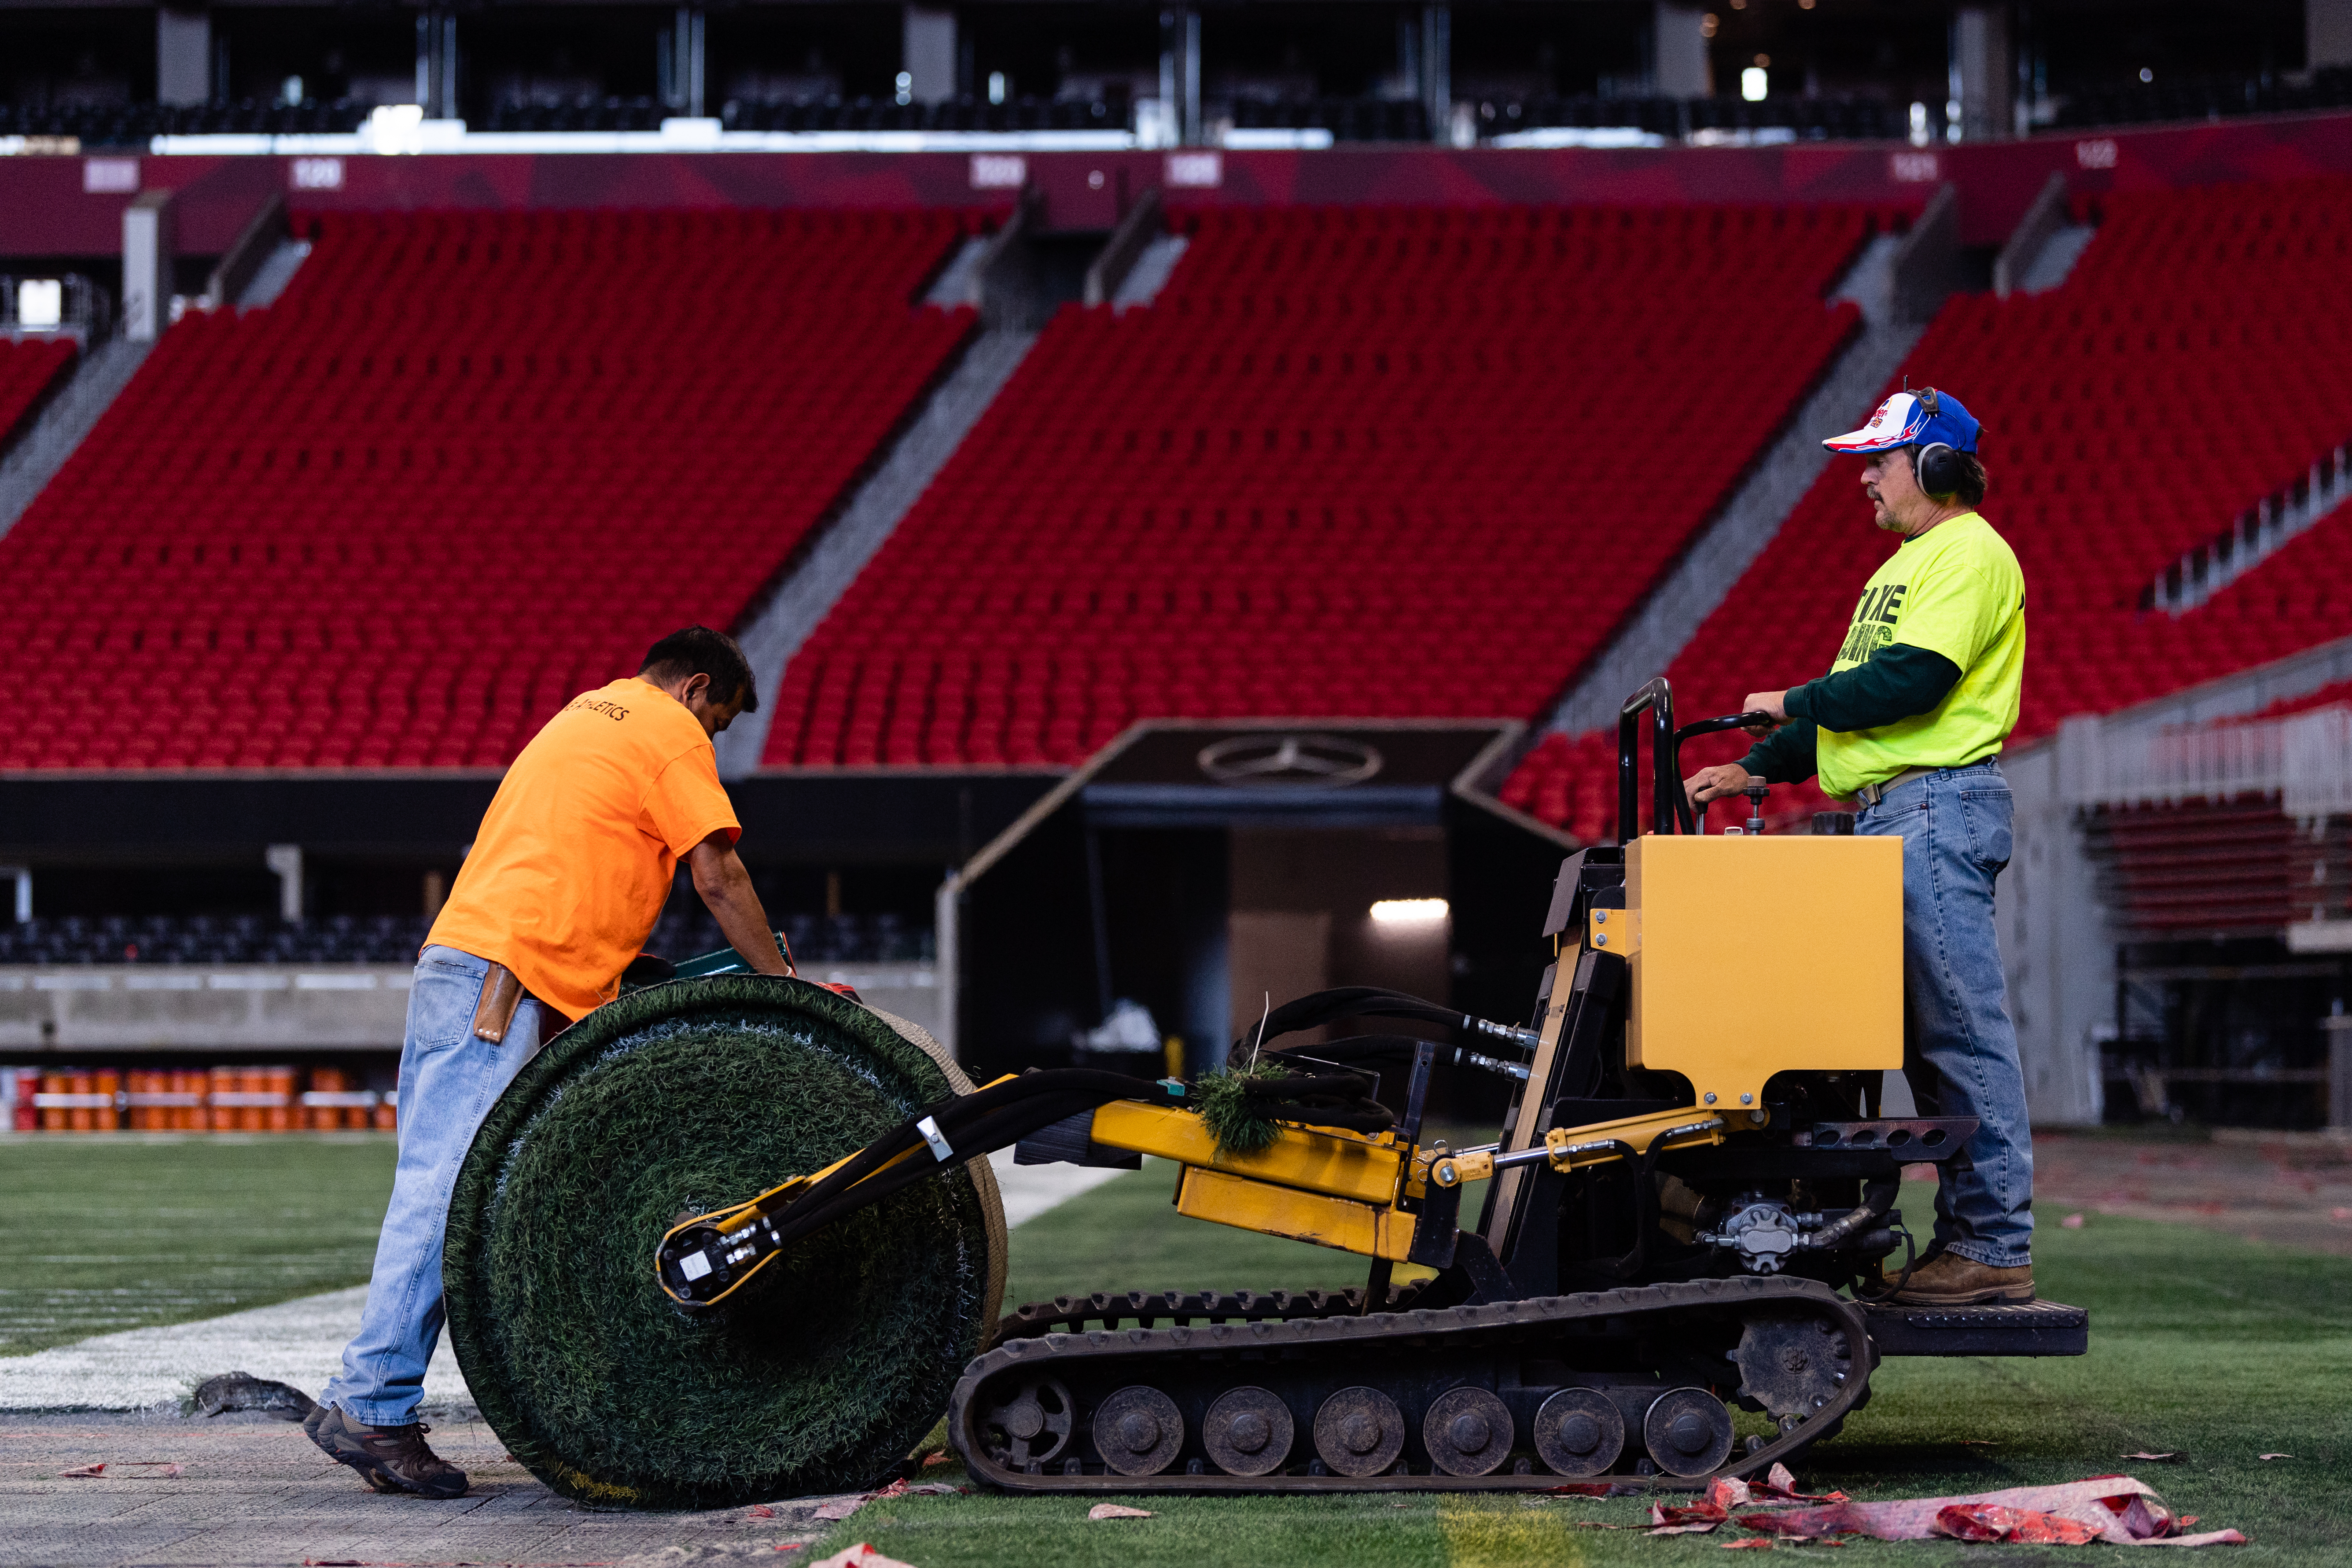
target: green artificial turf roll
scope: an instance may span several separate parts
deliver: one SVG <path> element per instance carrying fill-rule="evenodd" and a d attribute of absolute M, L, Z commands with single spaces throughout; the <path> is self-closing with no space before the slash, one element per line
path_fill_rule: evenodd
<path fill-rule="evenodd" d="M 557 1037 L 520 1072 L 478 1131 L 453 1192 L 444 1268 L 451 1339 L 478 1405 L 513 1455 L 556 1490 L 590 1504 L 652 1508 L 711 1508 L 880 1484 L 939 1419 L 961 1367 L 985 1344 L 1001 1306 L 1005 1253 L 1001 1202 L 983 1160 L 916 1184 L 801 1242 L 722 1307 L 689 1314 L 660 1291 L 652 1263 L 658 1238 L 681 1217 L 746 1199 L 790 1176 L 817 1171 L 968 1083 L 920 1030 L 797 979 L 730 975 L 654 985 L 604 1006 Z"/>

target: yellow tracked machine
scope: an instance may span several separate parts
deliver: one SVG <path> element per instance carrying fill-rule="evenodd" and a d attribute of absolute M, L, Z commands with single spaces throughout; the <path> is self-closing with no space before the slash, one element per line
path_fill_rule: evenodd
<path fill-rule="evenodd" d="M 1565 860 L 1542 934 L 1556 954 L 1528 1028 L 1475 1019 L 1407 995 L 1357 988 L 1297 998 L 1239 1043 L 1223 1080 L 1145 1082 L 1103 1071 L 1034 1070 L 941 1102 L 832 1167 L 676 1225 L 651 1261 L 664 1292 L 689 1313 L 721 1307 L 796 1243 L 880 1197 L 1007 1144 L 1025 1162 L 1122 1163 L 1146 1153 L 1176 1163 L 1180 1214 L 1362 1255 L 1368 1285 L 1347 1292 L 1113 1292 L 1020 1307 L 952 1387 L 949 1437 L 978 1479 L 1010 1491 L 1058 1492 L 1511 1489 L 1613 1476 L 1670 1486 L 1759 1471 L 1832 1435 L 1864 1402 L 1882 1355 L 2082 1354 L 2087 1314 L 2055 1303 L 1927 1310 L 1874 1301 L 1890 1258 L 1912 1245 L 1894 1205 L 1903 1166 L 1958 1159 L 1973 1121 L 1880 1115 L 1882 1075 L 1902 1065 L 1902 846 L 1891 837 L 1706 835 L 1677 788 L 1681 741 L 1742 722 L 1737 715 L 1676 729 L 1663 679 L 1630 699 L 1620 718 L 1620 842 Z M 1500 1137 L 1475 1148 L 1423 1140 L 1423 1108 L 1434 1071 L 1502 1073 L 1518 1086 Z M 1423 1028 L 1286 1047 L 1285 1037 L 1348 1018 L 1408 1020 Z M 1634 836 L 1643 725 L 1653 736 L 1654 831 Z M 1404 1103 L 1393 1111 L 1372 1098 L 1380 1066 L 1400 1068 Z M 1463 1194 L 1483 1180 L 1484 1203 L 1465 1224 Z M 1419 1265 L 1422 1283 L 1397 1285 L 1394 1266 Z M 1757 1415 L 1741 1441 L 1734 1409 Z"/>

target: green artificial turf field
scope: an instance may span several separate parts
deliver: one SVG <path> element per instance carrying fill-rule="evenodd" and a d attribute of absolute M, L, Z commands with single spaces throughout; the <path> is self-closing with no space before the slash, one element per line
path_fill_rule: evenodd
<path fill-rule="evenodd" d="M 32 1136 L 0 1139 L 0 1355 L 18 1355 L 99 1333 L 201 1319 L 366 1282 L 392 1180 L 396 1151 L 389 1134 L 285 1135 L 250 1137 L 204 1135 L 186 1138 Z"/>
<path fill-rule="evenodd" d="M 1973 1491 L 2135 1473 L 2207 1528 L 2239 1527 L 2252 1544 L 2216 1550 L 2229 1562 L 2352 1563 L 2352 1488 L 2342 1479 L 2352 1436 L 2352 1262 L 2186 1227 L 2095 1215 L 2071 1231 L 2048 1214 L 2036 1238 L 2036 1280 L 2046 1296 L 2092 1309 L 2092 1353 L 2065 1360 L 1891 1360 L 1876 1373 L 1874 1403 L 1801 1468 L 1803 1481 L 1869 1500 Z M 1155 1518 L 1088 1522 L 1090 1499 L 1029 1499 L 978 1494 L 875 1502 L 835 1531 L 814 1556 L 861 1541 L 920 1568 L 1047 1563 L 1181 1568 L 1220 1563 L 1476 1564 L 1686 1561 L 1719 1552 L 1719 1536 L 1664 1538 L 1588 1527 L 1638 1524 L 1647 1506 L 1636 1500 L 1389 1497 L 1287 1499 L 1128 1498 Z M 1166 1207 L 1171 1176 L 1164 1167 L 1122 1177 L 1013 1233 L 1013 1300 L 1100 1289 L 1303 1288 L 1360 1283 L 1358 1259 L 1179 1218 Z M 2012 1564 L 2105 1549 L 1855 1542 L 1846 1551 L 1910 1563 Z M 1905 1212 L 1922 1219 L 1933 1211 L 1928 1188 L 1906 1188 Z M 961 1480 L 961 1469 L 937 1465 L 925 1478 Z M 2126 1460 L 2141 1451 L 2177 1454 L 2168 1461 Z"/>

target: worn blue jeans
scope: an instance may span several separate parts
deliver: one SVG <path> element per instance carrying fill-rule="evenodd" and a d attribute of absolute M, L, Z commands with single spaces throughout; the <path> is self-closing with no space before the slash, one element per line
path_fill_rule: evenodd
<path fill-rule="evenodd" d="M 545 1037 L 564 1026 L 563 1016 L 531 997 L 521 1002 L 501 1045 L 476 1038 L 471 1026 L 488 967 L 484 959 L 437 944 L 425 949 L 415 970 L 398 1080 L 398 1157 L 394 1189 L 380 1237 L 360 1331 L 344 1351 L 341 1370 L 319 1398 L 365 1425 L 394 1427 L 414 1421 L 426 1368 L 444 1326 L 442 1265 L 445 1223 L 456 1177 L 478 1127 L 497 1098 Z"/>
<path fill-rule="evenodd" d="M 1906 1074 L 1922 1115 L 1975 1116 L 1980 1125 L 1964 1147 L 1966 1168 L 1946 1168 L 1937 1190 L 1935 1244 L 1964 1258 L 1996 1268 L 2028 1265 L 2032 1226 L 2031 1134 L 2016 1033 L 2006 1006 L 2005 983 L 1994 923 L 1994 884 L 2011 855 L 2012 795 L 1996 763 L 1990 761 L 1962 768 L 1940 770 L 1894 789 L 1857 818 L 1858 834 L 1899 837 L 1904 840 L 1905 913 Z"/>

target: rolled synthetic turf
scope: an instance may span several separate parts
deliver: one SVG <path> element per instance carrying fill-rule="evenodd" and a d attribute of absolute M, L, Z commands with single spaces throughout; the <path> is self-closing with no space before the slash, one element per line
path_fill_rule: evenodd
<path fill-rule="evenodd" d="M 658 1238 L 681 1217 L 746 1199 L 792 1175 L 813 1173 L 968 1083 L 920 1030 L 803 981 L 730 974 L 655 985 L 607 1005 L 554 1038 L 516 1078 L 479 1130 L 453 1193 L 444 1269 L 452 1341 L 478 1405 L 511 1454 L 559 1492 L 606 1507 L 708 1508 L 879 1484 L 938 1421 L 961 1365 L 982 1347 L 1001 1308 L 1004 1256 L 1002 1206 L 983 1160 L 917 1184 L 796 1245 L 725 1306 L 690 1314 L 659 1290 L 652 1262 Z"/>

